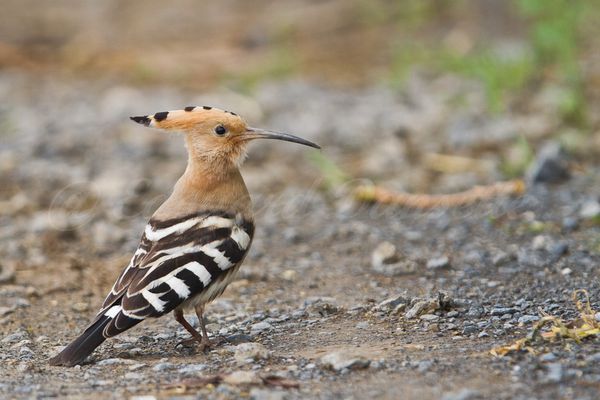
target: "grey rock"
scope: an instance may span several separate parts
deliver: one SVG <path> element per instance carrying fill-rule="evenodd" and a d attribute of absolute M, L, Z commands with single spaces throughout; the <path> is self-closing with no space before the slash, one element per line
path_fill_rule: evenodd
<path fill-rule="evenodd" d="M 35 354 L 30 348 L 26 346 L 22 346 L 19 350 L 19 360 L 28 360 L 34 358 Z"/>
<path fill-rule="evenodd" d="M 410 319 L 416 318 L 423 314 L 431 313 L 439 308 L 439 304 L 437 299 L 427 299 L 425 300 L 419 300 L 415 302 L 412 306 L 405 314 L 405 318 Z"/>
<path fill-rule="evenodd" d="M 250 390 L 250 398 L 253 400 L 284 400 L 288 397 L 286 392 L 279 390 L 267 389 L 259 388 L 255 387 Z"/>
<path fill-rule="evenodd" d="M 205 370 L 208 366 L 205 364 L 190 364 L 192 365 L 187 365 L 177 370 L 177 373 L 182 374 L 192 374 Z"/>
<path fill-rule="evenodd" d="M 234 349 L 234 357 L 238 363 L 244 363 L 249 360 L 253 361 L 264 360 L 268 359 L 270 356 L 270 351 L 266 347 L 261 344 L 257 343 L 244 343 L 237 345 Z"/>
<path fill-rule="evenodd" d="M 0 264 L 0 284 L 2 284 L 13 283 L 15 279 L 15 269 L 11 264 L 10 266 L 6 264 Z"/>
<path fill-rule="evenodd" d="M 383 242 L 372 252 L 371 262 L 372 268 L 377 272 L 387 276 L 396 276 L 413 273 L 418 269 L 418 265 L 412 260 L 402 258 L 393 244 L 389 242 Z"/>
<path fill-rule="evenodd" d="M 556 259 L 557 259 L 569 252 L 569 246 L 567 242 L 562 241 L 554 243 L 547 248 L 551 255 Z"/>
<path fill-rule="evenodd" d="M 402 305 L 405 307 L 410 303 L 410 299 L 402 295 L 398 295 L 389 298 L 383 301 L 376 305 L 373 309 L 376 311 L 388 311 L 386 312 L 394 311 L 398 311 L 398 306 Z"/>
<path fill-rule="evenodd" d="M 8 335 L 3 338 L 1 342 L 6 343 L 13 343 L 28 339 L 29 338 L 28 334 L 24 331 L 18 331 L 16 332 Z"/>
<path fill-rule="evenodd" d="M 253 341 L 252 336 L 244 334 L 235 334 L 226 337 L 227 342 L 233 344 L 238 344 L 250 342 Z"/>
<path fill-rule="evenodd" d="M 16 307 L 15 306 L 9 307 L 0 306 L 0 317 L 3 317 L 15 311 Z"/>
<path fill-rule="evenodd" d="M 494 266 L 500 266 L 506 263 L 510 260 L 510 256 L 508 253 L 504 252 L 500 251 L 502 252 L 497 252 L 492 258 L 492 262 Z"/>
<path fill-rule="evenodd" d="M 552 362 L 556 361 L 557 357 L 555 353 L 549 352 L 551 353 L 546 353 L 540 356 L 539 359 L 542 362 Z"/>
<path fill-rule="evenodd" d="M 546 378 L 548 382 L 552 382 L 556 383 L 561 382 L 564 378 L 564 368 L 562 364 L 558 363 L 551 363 L 547 365 L 547 373 Z"/>
<path fill-rule="evenodd" d="M 592 219 L 600 216 L 600 202 L 595 200 L 591 200 L 584 203 L 581 207 L 579 212 L 579 216 L 584 219 Z"/>
<path fill-rule="evenodd" d="M 562 228 L 567 231 L 572 231 L 578 228 L 579 226 L 579 221 L 577 218 L 571 217 L 565 217 L 562 221 Z"/>
<path fill-rule="evenodd" d="M 267 322 L 262 321 L 254 324 L 251 327 L 251 334 L 254 335 L 271 330 L 272 329 L 272 325 Z"/>
<path fill-rule="evenodd" d="M 473 325 L 466 325 L 468 326 L 464 326 L 463 329 L 462 334 L 465 335 L 471 335 L 476 333 L 479 332 L 479 328 L 477 326 Z"/>
<path fill-rule="evenodd" d="M 424 361 L 420 361 L 417 365 L 417 370 L 421 373 L 427 372 L 429 370 L 433 367 L 434 363 L 432 360 L 422 360 Z"/>
<path fill-rule="evenodd" d="M 434 270 L 446 268 L 450 267 L 450 261 L 448 257 L 446 256 L 442 256 L 440 257 L 434 258 L 427 261 L 426 268 L 432 270 Z"/>
<path fill-rule="evenodd" d="M 485 311 L 483 307 L 478 305 L 476 305 L 470 307 L 466 314 L 466 317 L 471 319 L 475 319 L 480 318 L 484 315 Z"/>
<path fill-rule="evenodd" d="M 223 382 L 227 384 L 234 385 L 246 385 L 259 384 L 262 382 L 260 378 L 256 372 L 252 371 L 245 371 L 241 370 L 239 371 L 235 371 L 228 374 L 223 378 Z"/>
<path fill-rule="evenodd" d="M 101 360 L 96 363 L 96 365 L 100 366 L 121 365 L 130 365 L 138 363 L 134 360 L 119 358 L 109 358 L 107 359 Z"/>
<path fill-rule="evenodd" d="M 429 322 L 433 322 L 439 320 L 440 318 L 440 317 L 434 314 L 424 314 L 419 317 L 421 320 Z"/>
<path fill-rule="evenodd" d="M 478 391 L 471 389 L 466 388 L 456 392 L 447 393 L 440 399 L 443 400 L 471 400 L 480 397 L 480 393 Z"/>
<path fill-rule="evenodd" d="M 358 323 L 357 323 L 355 327 L 358 329 L 365 329 L 369 328 L 369 323 L 366 321 L 362 321 Z"/>
<path fill-rule="evenodd" d="M 519 309 L 510 307 L 495 307 L 490 310 L 490 315 L 495 316 L 502 316 L 505 314 L 513 314 L 519 311 Z"/>
<path fill-rule="evenodd" d="M 335 314 L 339 312 L 339 308 L 334 299 L 320 298 L 312 302 L 307 306 L 306 311 L 310 317 L 317 318 L 327 317 Z"/>
<path fill-rule="evenodd" d="M 586 356 L 586 361 L 590 363 L 600 363 L 600 352 L 599 352 L 592 354 L 587 357 Z"/>
<path fill-rule="evenodd" d="M 391 277 L 413 274 L 418 270 L 418 264 L 413 260 L 408 259 L 404 259 L 392 264 L 385 264 L 372 268 L 377 272 L 383 275 Z"/>
<path fill-rule="evenodd" d="M 160 371 L 165 371 L 171 369 L 172 369 L 176 366 L 174 364 L 167 362 L 160 362 L 162 363 L 155 364 L 152 368 L 153 371 L 162 372 Z"/>
<path fill-rule="evenodd" d="M 140 373 L 134 372 L 129 372 L 124 375 L 124 377 L 125 379 L 130 380 L 140 380 L 144 379 L 144 375 Z"/>
<path fill-rule="evenodd" d="M 320 360 L 323 365 L 327 368 L 332 369 L 336 371 L 341 371 L 347 369 L 361 369 L 368 368 L 371 361 L 361 356 L 351 354 L 347 352 L 341 351 L 337 352 L 329 353 L 323 356 Z"/>
<path fill-rule="evenodd" d="M 569 179 L 570 175 L 566 155 L 559 144 L 555 142 L 548 142 L 540 149 L 526 175 L 529 181 L 533 183 L 558 183 Z"/>
<path fill-rule="evenodd" d="M 533 315 L 522 315 L 522 316 L 518 318 L 518 323 L 527 324 L 532 323 L 539 320 L 540 318 L 540 317 Z"/>
<path fill-rule="evenodd" d="M 375 249 L 372 254 L 371 258 L 371 262 L 374 269 L 380 268 L 382 266 L 388 264 L 392 264 L 400 260 L 400 258 L 395 245 L 391 243 L 386 241 L 379 244 Z"/>
<path fill-rule="evenodd" d="M 545 250 L 549 245 L 549 238 L 546 236 L 542 235 L 538 235 L 533 238 L 532 243 L 532 248 L 535 250 Z"/>

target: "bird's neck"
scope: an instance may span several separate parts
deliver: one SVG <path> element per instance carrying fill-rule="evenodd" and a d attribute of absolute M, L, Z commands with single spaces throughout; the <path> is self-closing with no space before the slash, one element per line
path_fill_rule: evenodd
<path fill-rule="evenodd" d="M 240 213 L 246 219 L 252 220 L 251 202 L 249 194 L 238 168 L 233 165 L 210 165 L 196 160 L 190 159 L 184 173 L 176 184 L 171 195 L 152 217 L 159 220 L 183 216 L 202 211 L 224 211 L 235 214 Z"/>

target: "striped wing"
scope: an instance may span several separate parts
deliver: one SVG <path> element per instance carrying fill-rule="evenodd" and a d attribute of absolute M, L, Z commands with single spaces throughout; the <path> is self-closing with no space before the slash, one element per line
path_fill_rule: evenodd
<path fill-rule="evenodd" d="M 232 272 L 243 259 L 250 246 L 254 229 L 253 222 L 222 212 L 204 212 L 180 218 L 162 221 L 151 220 L 146 227 L 139 246 L 129 264 L 115 283 L 96 318 L 105 315 L 113 319 L 104 332 L 105 337 L 113 336 L 149 317 L 158 317 L 171 311 L 185 302 L 209 290 L 211 286 Z"/>

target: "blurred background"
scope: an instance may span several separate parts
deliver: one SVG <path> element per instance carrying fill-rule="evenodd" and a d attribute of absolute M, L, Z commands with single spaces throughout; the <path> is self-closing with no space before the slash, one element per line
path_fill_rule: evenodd
<path fill-rule="evenodd" d="M 322 153 L 279 143 L 255 144 L 244 172 L 259 209 L 281 198 L 278 194 L 295 187 L 308 187 L 333 193 L 363 179 L 408 192 L 447 193 L 524 175 L 535 166 L 536 153 L 548 146 L 569 155 L 571 172 L 584 174 L 596 171 L 600 152 L 600 115 L 596 112 L 600 98 L 600 31 L 598 2 L 585 0 L 515 0 L 509 1 L 375 0 L 203 1 L 181 0 L 166 4 L 160 1 L 4 1 L 0 22 L 0 214 L 7 259 L 47 259 L 49 249 L 39 248 L 38 233 L 51 231 L 48 247 L 52 249 L 58 232 L 68 236 L 78 226 L 92 233 L 92 252 L 111 254 L 135 245 L 138 230 L 168 193 L 184 167 L 185 150 L 179 138 L 136 126 L 127 117 L 204 104 L 236 111 L 254 125 L 290 132 L 321 143 Z M 550 169 L 548 181 L 561 180 L 566 174 Z"/>
<path fill-rule="evenodd" d="M 198 105 L 210 105 L 239 113 L 252 125 L 299 135 L 322 145 L 323 152 L 272 140 L 253 144 L 243 171 L 258 213 L 256 240 L 238 281 L 212 309 L 225 315 L 235 308 L 243 321 L 249 313 L 281 307 L 287 314 L 310 296 L 335 296 L 344 306 L 381 301 L 404 287 L 415 293 L 429 293 L 433 287 L 451 290 L 453 295 L 509 307 L 506 285 L 517 285 L 527 299 L 535 286 L 540 300 L 562 291 L 569 303 L 571 289 L 597 285 L 597 256 L 600 252 L 600 1 L 594 0 L 195 0 L 98 0 L 69 1 L 2 0 L 0 19 L 0 336 L 21 329 L 52 337 L 40 341 L 37 357 L 49 356 L 73 334 L 56 320 L 74 329 L 85 325 L 135 248 L 144 225 L 186 167 L 182 137 L 141 127 L 128 117 Z M 544 183 L 513 202 L 489 202 L 478 207 L 425 213 L 381 207 L 353 209 L 352 188 L 366 180 L 400 192 L 436 194 L 451 193 L 515 178 Z M 402 268 L 405 258 L 420 260 L 420 270 L 387 274 L 369 267 L 382 241 L 390 241 L 399 249 Z M 558 264 L 540 258 L 547 246 L 552 254 L 573 253 Z M 546 244 L 540 235 L 557 235 L 562 242 Z M 426 262 L 436 255 L 449 255 L 445 262 Z M 548 276 L 555 277 L 555 286 L 545 289 Z M 452 362 L 446 371 L 465 371 Z M 538 314 L 538 301 L 528 313 Z"/>

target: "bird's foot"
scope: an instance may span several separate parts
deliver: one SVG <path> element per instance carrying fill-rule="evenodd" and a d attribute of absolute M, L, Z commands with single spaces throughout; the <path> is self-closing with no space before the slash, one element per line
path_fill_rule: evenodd
<path fill-rule="evenodd" d="M 191 347 L 197 344 L 198 346 L 199 344 L 198 349 L 203 352 L 209 349 L 213 344 L 210 340 L 201 338 L 200 339 L 194 337 L 187 339 L 181 341 L 177 343 L 175 347 L 177 348 L 182 347 Z"/>

